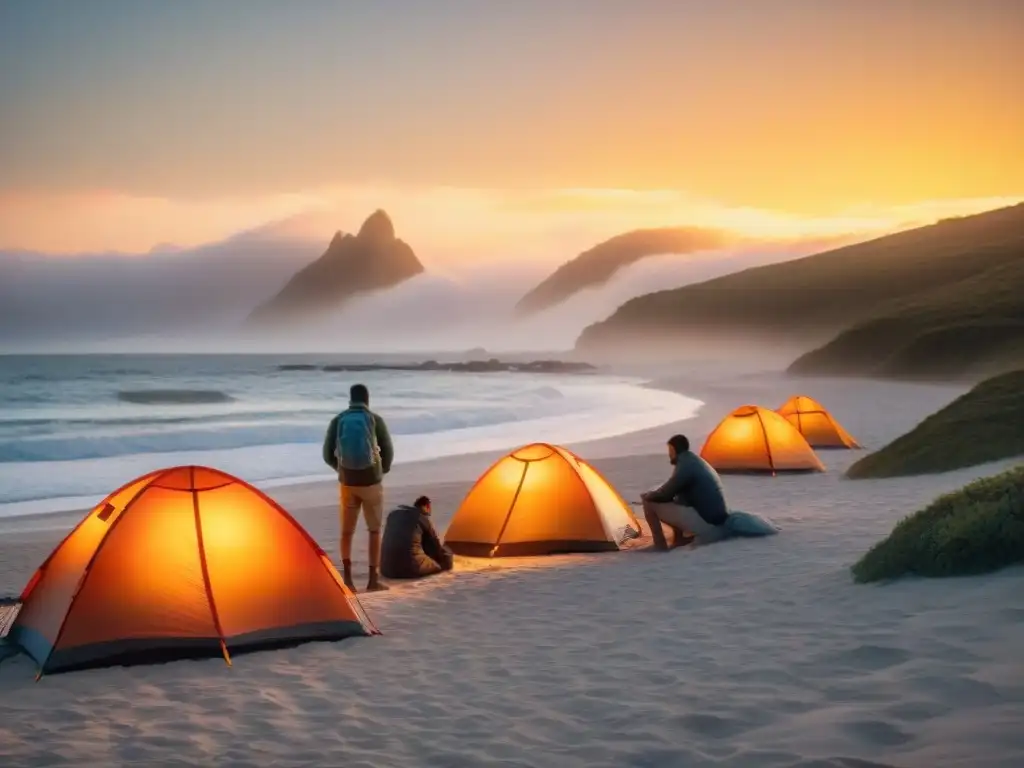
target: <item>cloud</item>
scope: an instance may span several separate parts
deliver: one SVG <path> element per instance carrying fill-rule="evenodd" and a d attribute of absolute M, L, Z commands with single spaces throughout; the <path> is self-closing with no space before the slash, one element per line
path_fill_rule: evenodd
<path fill-rule="evenodd" d="M 632 229 L 669 226 L 701 226 L 726 230 L 764 242 L 872 235 L 926 223 L 949 216 L 969 214 L 1018 202 L 1022 198 L 980 198 L 928 201 L 902 206 L 861 205 L 814 218 L 781 211 L 725 205 L 680 191 L 589 188 L 545 189 L 514 189 L 379 185 L 325 187 L 275 195 L 169 199 L 100 191 L 62 194 L 10 193 L 0 196 L 0 248 L 67 254 L 104 252 L 149 253 L 155 246 L 162 250 L 187 248 L 221 240 L 241 231 L 260 227 L 285 238 L 326 243 L 336 230 L 354 231 L 371 211 L 384 207 L 395 222 L 398 235 L 410 243 L 428 267 L 458 271 L 507 262 L 529 262 L 555 266 L 597 242 Z"/>
<path fill-rule="evenodd" d="M 220 240 L 236 232 L 296 215 L 321 203 L 320 199 L 308 194 L 286 194 L 251 198 L 231 197 L 171 199 L 128 195 L 112 191 L 99 190 L 73 193 L 8 193 L 0 195 L 0 248 L 62 254 L 107 252 L 146 253 L 156 246 L 186 248 Z"/>

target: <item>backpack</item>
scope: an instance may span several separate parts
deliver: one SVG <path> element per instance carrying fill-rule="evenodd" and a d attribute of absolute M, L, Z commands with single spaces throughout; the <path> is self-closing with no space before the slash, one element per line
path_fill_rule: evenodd
<path fill-rule="evenodd" d="M 375 421 L 372 413 L 365 409 L 348 409 L 339 416 L 337 427 L 336 455 L 339 461 L 339 468 L 358 470 L 373 468 L 380 460 L 380 452 L 376 437 Z"/>

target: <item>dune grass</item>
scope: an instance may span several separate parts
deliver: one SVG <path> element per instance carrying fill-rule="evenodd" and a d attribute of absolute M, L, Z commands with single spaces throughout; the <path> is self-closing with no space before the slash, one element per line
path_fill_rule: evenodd
<path fill-rule="evenodd" d="M 989 378 L 939 411 L 928 417 L 912 430 L 875 452 L 861 458 L 848 469 L 846 475 L 852 479 L 879 478 L 938 473 L 1012 457 L 1024 455 L 1024 369 Z"/>
<path fill-rule="evenodd" d="M 972 575 L 992 572 L 1011 565 L 1024 563 L 1024 465 L 995 476 L 978 480 L 955 492 L 941 496 L 928 506 L 898 523 L 890 535 L 870 549 L 851 569 L 855 581 L 862 583 L 893 579 L 906 575 L 941 577 Z"/>

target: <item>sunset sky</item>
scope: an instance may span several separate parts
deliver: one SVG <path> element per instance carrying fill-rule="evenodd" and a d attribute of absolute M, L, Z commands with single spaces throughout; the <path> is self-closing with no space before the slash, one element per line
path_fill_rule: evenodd
<path fill-rule="evenodd" d="M 110 250 L 145 251 L 159 243 L 196 244 L 297 214 L 313 236 L 354 227 L 376 206 L 390 210 L 401 232 L 466 230 L 476 243 L 518 228 L 574 227 L 600 238 L 634 226 L 723 224 L 757 235 L 814 234 L 886 226 L 993 207 L 1024 198 L 1024 3 L 1017 0 L 594 0 L 204 0 L 3 0 L 0 11 L 0 247 L 62 252 Z"/>

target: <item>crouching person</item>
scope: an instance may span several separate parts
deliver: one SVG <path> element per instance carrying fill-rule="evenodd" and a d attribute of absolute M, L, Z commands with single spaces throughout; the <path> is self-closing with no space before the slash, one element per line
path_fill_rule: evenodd
<path fill-rule="evenodd" d="M 413 506 L 403 505 L 392 511 L 387 518 L 382 544 L 381 559 L 381 572 L 384 577 L 394 579 L 415 579 L 451 570 L 453 566 L 453 557 L 451 552 L 443 546 L 431 521 L 431 500 L 424 495 L 415 500 Z"/>

